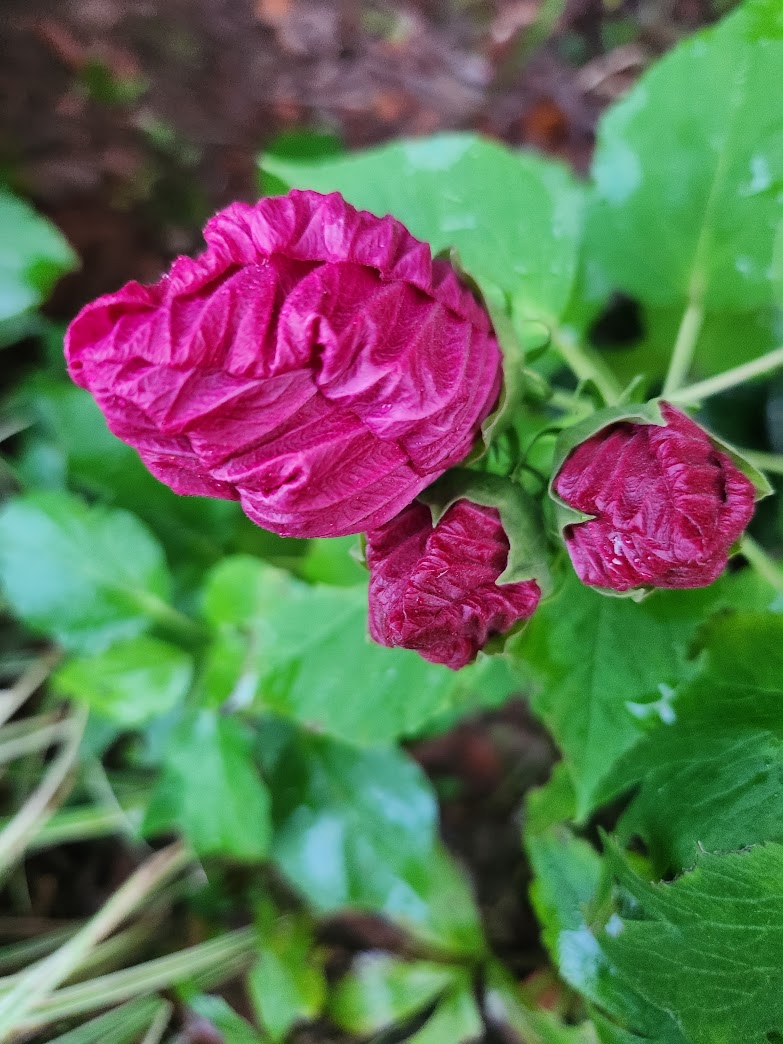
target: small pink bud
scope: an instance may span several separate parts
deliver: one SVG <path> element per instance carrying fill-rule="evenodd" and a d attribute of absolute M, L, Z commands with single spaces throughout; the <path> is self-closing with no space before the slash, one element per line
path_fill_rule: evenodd
<path fill-rule="evenodd" d="M 386 524 L 367 534 L 366 560 L 370 569 L 369 622 L 371 637 L 382 645 L 415 649 L 427 660 L 458 669 L 471 662 L 493 635 L 503 635 L 517 622 L 531 617 L 542 595 L 536 581 L 496 584 L 508 560 L 509 542 L 496 509 L 478 505 L 463 499 L 452 505 L 434 528 L 429 508 L 415 502 Z"/>
<path fill-rule="evenodd" d="M 554 480 L 553 489 L 566 505 L 596 517 L 586 522 L 566 526 L 564 533 L 567 549 L 579 578 L 586 584 L 622 592 L 638 587 L 693 588 L 711 584 L 726 566 L 729 550 L 745 529 L 754 511 L 755 487 L 726 454 L 716 448 L 705 431 L 684 414 L 667 403 L 660 404 L 665 426 L 624 421 L 608 426 L 577 446 L 568 456 Z"/>

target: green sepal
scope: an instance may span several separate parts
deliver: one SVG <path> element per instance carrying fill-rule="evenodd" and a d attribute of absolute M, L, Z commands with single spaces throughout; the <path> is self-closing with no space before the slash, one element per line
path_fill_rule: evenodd
<path fill-rule="evenodd" d="M 448 509 L 459 500 L 465 499 L 477 504 L 497 509 L 510 544 L 507 566 L 498 579 L 499 584 L 536 580 L 544 596 L 552 590 L 543 517 L 537 503 L 520 484 L 510 479 L 462 468 L 454 468 L 445 473 L 439 480 L 419 495 L 419 499 L 430 507 L 434 526 L 438 523 Z"/>
<path fill-rule="evenodd" d="M 716 448 L 727 455 L 738 469 L 753 483 L 755 490 L 755 501 L 757 502 L 773 494 L 775 491 L 765 474 L 744 457 L 741 452 L 731 444 L 718 437 L 708 430 L 704 429 L 706 433 Z"/>
<path fill-rule="evenodd" d="M 555 531 L 561 538 L 565 527 L 591 520 L 594 516 L 578 510 L 565 503 L 555 492 L 554 483 L 568 456 L 581 444 L 604 429 L 618 423 L 627 422 L 665 426 L 666 422 L 661 413 L 659 400 L 653 400 L 644 404 L 625 403 L 611 406 L 597 412 L 569 427 L 562 430 L 556 444 L 548 491 L 553 510 Z"/>

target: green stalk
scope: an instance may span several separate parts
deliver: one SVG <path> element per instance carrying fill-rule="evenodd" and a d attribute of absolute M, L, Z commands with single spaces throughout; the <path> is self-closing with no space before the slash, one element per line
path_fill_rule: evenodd
<path fill-rule="evenodd" d="M 696 345 L 704 322 L 704 311 L 700 302 L 691 299 L 684 314 L 678 331 L 662 393 L 664 398 L 668 397 L 681 387 L 690 370 Z"/>
<path fill-rule="evenodd" d="M 588 414 L 592 412 L 593 406 L 583 397 L 577 393 L 568 391 L 558 388 L 553 388 L 550 396 L 546 401 L 546 405 L 551 405 L 565 413 L 570 413 L 580 417 Z"/>
<path fill-rule="evenodd" d="M 579 381 L 592 380 L 607 405 L 612 405 L 619 399 L 622 389 L 610 369 L 596 352 L 579 343 L 571 331 L 565 327 L 554 327 L 551 333 L 552 344 Z"/>
<path fill-rule="evenodd" d="M 132 593 L 135 604 L 156 623 L 163 628 L 172 632 L 187 642 L 202 641 L 207 637 L 209 632 L 204 626 L 173 607 L 157 596 L 144 591 L 135 591 Z"/>
<path fill-rule="evenodd" d="M 29 969 L 8 994 L 0 998 L 0 1041 L 7 1041 L 32 1009 L 40 1005 L 56 987 L 82 965 L 90 950 L 109 934 L 150 896 L 165 881 L 179 872 L 190 862 L 191 856 L 181 842 L 176 842 L 141 865 L 96 914 L 67 942 L 51 955 Z"/>
<path fill-rule="evenodd" d="M 83 977 L 86 972 L 96 968 L 108 968 L 122 962 L 129 954 L 143 945 L 160 922 L 160 917 L 141 920 L 97 945 L 87 953 L 83 962 L 72 973 Z M 7 995 L 27 974 L 29 968 L 25 967 L 20 971 L 0 978 L 0 996 Z M 64 939 L 57 940 L 60 945 L 76 934 L 78 927 L 67 932 Z"/>
<path fill-rule="evenodd" d="M 783 367 L 783 347 L 780 347 L 754 360 L 692 385 L 675 391 L 667 397 L 671 402 L 681 404 L 693 404 L 775 370 Z"/>
<path fill-rule="evenodd" d="M 169 955 L 151 960 L 143 964 L 58 990 L 20 1020 L 14 1024 L 14 1030 L 28 1032 L 61 1019 L 79 1016 L 103 1007 L 166 988 L 184 979 L 193 980 L 202 984 L 209 981 L 226 981 L 247 967 L 257 953 L 257 937 L 254 928 L 244 928 Z"/>
<path fill-rule="evenodd" d="M 740 544 L 740 552 L 755 571 L 773 587 L 779 594 L 783 595 L 783 570 L 752 537 L 746 533 L 742 538 Z"/>

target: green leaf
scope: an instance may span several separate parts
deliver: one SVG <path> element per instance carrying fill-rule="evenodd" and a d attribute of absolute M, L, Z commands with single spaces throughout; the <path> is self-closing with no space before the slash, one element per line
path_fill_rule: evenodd
<path fill-rule="evenodd" d="M 169 578 L 161 547 L 141 522 L 127 512 L 86 506 L 82 501 L 65 493 L 39 493 L 18 497 L 0 510 L 0 578 L 12 610 L 30 627 L 50 635 L 69 649 L 90 653 L 120 639 L 135 636 L 149 626 L 151 617 L 166 615 Z"/>
<path fill-rule="evenodd" d="M 298 574 L 311 583 L 320 583 L 338 586 L 354 586 L 367 580 L 367 569 L 354 557 L 358 544 L 356 535 L 337 538 L 320 538 L 312 539 L 308 542 L 306 551 L 297 569 Z"/>
<path fill-rule="evenodd" d="M 456 972 L 451 966 L 424 961 L 406 961 L 385 953 L 367 952 L 358 956 L 349 973 L 342 979 L 334 992 L 329 1012 L 331 1018 L 340 1028 L 363 1037 L 405 1020 L 428 1006 L 452 984 Z"/>
<path fill-rule="evenodd" d="M 209 619 L 221 629 L 225 640 L 216 648 L 217 666 L 213 659 L 214 677 L 221 676 L 221 695 L 225 697 L 231 673 L 254 693 L 253 708 L 283 715 L 352 742 L 368 745 L 415 733 L 426 721 L 447 709 L 458 676 L 447 668 L 428 663 L 412 651 L 383 648 L 367 638 L 367 587 L 343 588 L 305 585 L 253 558 L 227 558 L 207 577 L 205 611 Z M 232 629 L 244 637 L 244 641 L 230 637 Z"/>
<path fill-rule="evenodd" d="M 298 731 L 282 721 L 269 720 L 263 725 L 261 751 L 273 798 L 275 840 L 271 855 L 283 872 L 317 911 L 328 912 L 348 907 L 363 909 L 389 916 L 426 943 L 454 954 L 483 954 L 484 942 L 479 914 L 464 876 L 436 840 L 437 808 L 431 786 L 419 767 L 403 753 L 395 748 L 357 749 L 326 737 Z"/>
<path fill-rule="evenodd" d="M 433 857 L 437 816 L 436 802 L 427 779 L 415 763 L 397 749 L 359 750 L 323 736 L 292 731 L 287 745 L 275 748 L 274 765 L 269 772 L 275 829 L 272 857 L 294 886 L 305 895 L 315 909 L 326 912 L 352 906 L 392 914 L 419 913 L 422 901 L 405 879 L 427 865 Z"/>
<path fill-rule="evenodd" d="M 565 756 L 577 796 L 577 820 L 583 820 L 598 803 L 602 783 L 617 760 L 631 748 L 644 730 L 641 711 L 633 704 L 651 703 L 693 671 L 687 660 L 688 644 L 701 621 L 731 598 L 731 586 L 719 584 L 698 592 L 657 592 L 642 603 L 606 597 L 581 584 L 570 572 L 558 593 L 541 605 L 514 646 L 518 664 L 533 680 L 532 708 L 552 731 Z"/>
<path fill-rule="evenodd" d="M 543 930 L 542 939 L 563 973 L 567 978 L 567 948 L 570 933 L 579 933 L 587 922 L 586 910 L 596 897 L 602 873 L 602 859 L 590 844 L 574 835 L 563 825 L 549 828 L 538 836 L 528 836 L 526 846 L 535 878 L 531 888 L 531 899 Z"/>
<path fill-rule="evenodd" d="M 671 700 L 671 717 L 646 736 L 617 766 L 612 789 L 639 787 L 619 826 L 621 837 L 642 836 L 660 874 L 693 865 L 701 846 L 710 851 L 731 850 L 770 840 L 783 841 L 783 617 L 771 614 L 740 614 L 716 617 L 706 633 L 706 659 L 701 673 Z"/>
<path fill-rule="evenodd" d="M 650 304 L 665 306 L 692 298 L 717 311 L 746 311 L 773 303 L 774 292 L 770 276 L 775 233 L 783 217 L 783 151 L 779 113 L 768 100 L 783 93 L 783 38 L 758 39 L 759 11 L 772 11 L 772 0 L 766 0 L 766 7 L 742 8 L 715 27 L 685 40 L 645 73 L 633 89 L 602 118 L 592 170 L 596 186 L 588 221 L 588 250 L 609 273 L 617 286 Z"/>
<path fill-rule="evenodd" d="M 428 865 L 420 864 L 409 873 L 408 880 L 419 901 L 397 915 L 395 919 L 414 935 L 426 944 L 459 956 L 467 957 L 474 961 L 486 959 L 486 946 L 480 913 L 467 875 L 442 844 L 436 844 L 433 856 Z"/>
<path fill-rule="evenodd" d="M 39 486 L 45 477 L 41 475 L 40 461 L 56 460 L 61 473 L 60 485 L 66 482 L 109 504 L 133 510 L 161 539 L 172 562 L 195 562 L 201 571 L 221 556 L 243 530 L 263 533 L 245 519 L 237 503 L 215 499 L 178 496 L 148 472 L 135 450 L 111 434 L 95 401 L 85 390 L 43 374 L 37 374 L 25 382 L 14 399 L 14 406 L 36 421 L 23 445 L 20 466 L 26 480 Z M 267 533 L 265 538 L 283 544 L 282 540 Z"/>
<path fill-rule="evenodd" d="M 780 969 L 783 962 L 783 845 L 769 844 L 722 856 L 700 852 L 695 869 L 671 883 L 653 884 L 635 875 L 618 853 L 610 852 L 612 867 L 621 885 L 634 901 L 632 918 L 614 919 L 602 942 L 620 976 L 650 1002 L 672 1013 L 690 1044 L 768 1044 L 783 1028 L 783 993 L 780 989 Z"/>
<path fill-rule="evenodd" d="M 550 776 L 545 785 L 532 790 L 526 795 L 524 828 L 526 837 L 532 837 L 542 833 L 550 827 L 576 819 L 576 797 L 572 778 L 564 762 L 560 761 L 554 767 Z"/>
<path fill-rule="evenodd" d="M 240 721 L 208 710 L 202 710 L 186 716 L 171 735 L 166 751 L 163 775 L 154 792 L 143 825 L 144 835 L 151 836 L 176 826 L 181 829 L 187 839 L 200 856 L 221 855 L 244 861 L 260 860 L 267 854 L 271 833 L 268 793 L 253 762 L 252 734 Z"/>
<path fill-rule="evenodd" d="M 297 1022 L 314 1019 L 321 1013 L 326 997 L 326 984 L 322 959 L 316 950 L 311 927 L 303 917 L 279 916 L 270 908 L 260 930 L 259 958 L 248 974 L 249 992 L 259 1021 L 267 1031 L 273 1042 L 283 1041 Z"/>
<path fill-rule="evenodd" d="M 0 322 L 13 318 L 43 303 L 57 279 L 77 265 L 77 258 L 66 241 L 54 226 L 5 189 L 0 188 Z"/>
<path fill-rule="evenodd" d="M 58 693 L 82 702 L 106 718 L 126 726 L 135 726 L 170 711 L 184 696 L 190 684 L 193 672 L 192 658 L 175 646 L 146 636 L 115 642 L 110 648 L 92 656 L 69 659 L 54 675 L 52 683 Z"/>
<path fill-rule="evenodd" d="M 213 1025 L 222 1035 L 224 1044 L 263 1044 L 265 1039 L 244 1019 L 234 1011 L 222 997 L 208 994 L 203 994 L 188 999 L 187 1006 L 199 1016 Z"/>
<path fill-rule="evenodd" d="M 582 215 L 582 189 L 563 165 L 526 153 L 516 152 L 472 134 L 451 133 L 418 140 L 403 141 L 315 163 L 298 163 L 267 155 L 260 160 L 262 168 L 294 187 L 341 192 L 350 203 L 381 216 L 390 213 L 403 222 L 415 236 L 430 243 L 434 253 L 453 247 L 457 249 L 462 266 L 480 285 L 491 284 L 509 295 L 514 319 L 543 319 L 552 323 L 566 308 L 576 270 Z"/>
<path fill-rule="evenodd" d="M 588 843 L 577 837 L 564 825 L 560 824 L 526 837 L 526 844 L 535 876 L 530 892 L 535 911 L 542 923 L 544 941 L 563 980 L 594 1004 L 599 1005 L 615 1019 L 657 1044 L 688 1044 L 669 1015 L 644 999 L 634 988 L 633 982 L 620 980 L 616 970 L 597 936 L 599 917 L 596 908 L 599 904 L 604 873 L 603 860 Z"/>
<path fill-rule="evenodd" d="M 465 975 L 466 981 L 462 987 L 449 991 L 440 1002 L 433 1015 L 420 1030 L 408 1039 L 408 1044 L 473 1044 L 481 1038 L 484 1032 L 484 1025 L 469 981 Z"/>

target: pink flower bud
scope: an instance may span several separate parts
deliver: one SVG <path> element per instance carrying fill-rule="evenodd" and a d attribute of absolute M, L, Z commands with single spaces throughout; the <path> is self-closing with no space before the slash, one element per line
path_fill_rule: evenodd
<path fill-rule="evenodd" d="M 133 283 L 86 306 L 70 326 L 65 343 L 71 378 L 94 395 L 112 431 L 137 449 L 149 470 L 178 493 L 238 499 L 253 522 L 280 534 L 300 537 L 345 535 L 383 524 L 470 450 L 479 426 L 495 405 L 501 382 L 501 355 L 487 315 L 446 262 L 438 260 L 395 219 L 357 211 L 337 195 L 295 190 L 284 197 L 263 199 L 254 206 L 236 203 L 215 215 L 205 227 L 206 251 L 196 259 L 181 257 L 156 285 Z"/>
<path fill-rule="evenodd" d="M 505 633 L 516 623 L 532 615 L 542 595 L 536 581 L 496 584 L 507 563 L 509 542 L 496 509 L 477 505 L 464 499 L 453 505 L 433 529 L 430 509 L 419 503 L 412 504 L 387 524 L 367 534 L 366 558 L 371 573 L 369 589 L 369 625 L 371 637 L 382 645 L 415 649 L 427 660 L 458 669 L 471 662 L 492 636 Z"/>
<path fill-rule="evenodd" d="M 754 486 L 725 453 L 717 450 L 706 433 L 695 422 L 667 403 L 660 404 L 666 426 L 621 422 L 602 429 L 571 452 L 556 477 L 553 489 L 567 505 L 596 517 L 588 521 L 567 526 L 563 535 L 576 572 L 584 583 L 620 592 L 639 587 L 688 588 L 704 586 L 714 581 L 725 567 L 730 549 L 748 524 L 754 509 Z"/>

